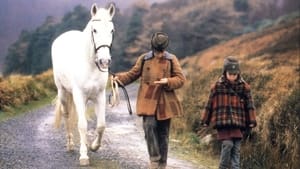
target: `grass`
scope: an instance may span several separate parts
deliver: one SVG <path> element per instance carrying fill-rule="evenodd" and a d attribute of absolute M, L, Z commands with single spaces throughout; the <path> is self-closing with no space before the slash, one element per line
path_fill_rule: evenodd
<path fill-rule="evenodd" d="M 200 166 L 205 168 L 206 169 L 217 169 L 218 167 L 219 160 L 219 156 L 215 155 L 212 155 L 208 149 L 207 153 L 206 151 L 199 151 L 199 149 L 195 148 L 195 143 L 192 143 L 191 136 L 187 134 L 184 134 L 175 138 L 175 136 L 171 136 L 170 143 L 170 147 L 169 147 L 171 154 L 179 158 L 179 159 L 183 159 L 191 162 L 197 166 Z"/>
<path fill-rule="evenodd" d="M 27 104 L 21 105 L 22 106 L 13 107 L 9 107 L 7 111 L 0 111 L 0 122 L 2 122 L 17 116 L 24 114 L 24 112 L 29 112 L 36 109 L 40 108 L 48 104 L 50 104 L 55 97 L 56 95 L 57 94 L 53 92 L 48 96 L 39 100 L 31 101 Z"/>

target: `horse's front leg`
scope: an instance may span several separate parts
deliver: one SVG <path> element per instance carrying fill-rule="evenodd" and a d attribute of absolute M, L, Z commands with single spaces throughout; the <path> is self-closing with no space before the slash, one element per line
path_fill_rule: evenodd
<path fill-rule="evenodd" d="M 76 109 L 78 117 L 78 129 L 80 136 L 80 156 L 79 161 L 80 159 L 80 165 L 83 166 L 89 165 L 89 158 L 87 154 L 87 120 L 85 115 L 86 109 L 86 99 L 80 90 L 74 90 L 73 92 L 73 96 Z"/>
<path fill-rule="evenodd" d="M 98 97 L 95 104 L 95 111 L 97 118 L 97 126 L 96 128 L 97 136 L 93 142 L 90 148 L 91 151 L 97 151 L 101 145 L 101 142 L 102 138 L 105 128 L 105 109 L 106 105 L 105 94 L 105 90 L 103 90 L 103 91 L 99 93 Z"/>

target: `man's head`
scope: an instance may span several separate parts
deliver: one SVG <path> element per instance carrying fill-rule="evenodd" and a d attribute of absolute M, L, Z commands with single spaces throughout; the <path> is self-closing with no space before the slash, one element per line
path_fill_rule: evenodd
<path fill-rule="evenodd" d="M 169 41 L 168 35 L 162 32 L 157 32 L 153 34 L 151 41 L 151 46 L 152 50 L 161 52 L 165 50 L 168 47 Z"/>

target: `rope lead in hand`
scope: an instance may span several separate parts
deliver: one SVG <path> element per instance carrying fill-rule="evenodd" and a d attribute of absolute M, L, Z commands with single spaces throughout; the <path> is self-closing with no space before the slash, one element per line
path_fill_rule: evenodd
<path fill-rule="evenodd" d="M 109 105 L 112 107 L 118 105 L 120 102 L 120 97 L 118 87 L 122 87 L 121 88 L 125 96 L 127 104 L 127 107 L 130 115 L 132 115 L 132 111 L 129 97 L 127 91 L 125 87 L 120 81 L 114 80 L 113 76 L 111 78 L 111 83 L 112 91 L 110 95 L 109 96 Z M 115 74 L 111 74 L 113 75 Z"/>
<path fill-rule="evenodd" d="M 114 78 L 111 78 L 111 79 L 111 85 L 112 91 L 110 95 L 109 96 L 109 104 L 112 108 L 113 107 L 119 104 L 120 100 L 119 92 L 118 87 L 118 82 L 112 79 Z"/>

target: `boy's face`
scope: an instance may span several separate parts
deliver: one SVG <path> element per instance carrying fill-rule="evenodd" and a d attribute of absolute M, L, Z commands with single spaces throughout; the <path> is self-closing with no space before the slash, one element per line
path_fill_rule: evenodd
<path fill-rule="evenodd" d="M 239 74 L 235 73 L 226 72 L 226 78 L 231 82 L 235 82 L 233 81 L 237 80 L 238 75 Z"/>

